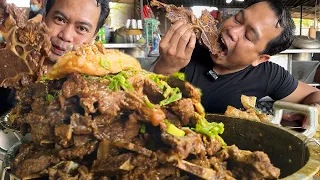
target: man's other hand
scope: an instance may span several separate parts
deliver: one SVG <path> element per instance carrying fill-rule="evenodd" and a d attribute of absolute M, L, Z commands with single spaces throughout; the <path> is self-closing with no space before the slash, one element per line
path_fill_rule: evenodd
<path fill-rule="evenodd" d="M 307 119 L 305 115 L 301 113 L 291 112 L 284 112 L 282 116 L 282 120 L 281 124 L 285 126 L 294 127 L 300 127 L 304 129 L 307 127 Z"/>
<path fill-rule="evenodd" d="M 161 74 L 170 75 L 178 71 L 187 65 L 190 61 L 196 42 L 196 36 L 192 29 L 191 25 L 182 20 L 176 22 L 171 26 L 166 34 L 160 42 L 160 55 L 154 67 L 154 72 Z"/>

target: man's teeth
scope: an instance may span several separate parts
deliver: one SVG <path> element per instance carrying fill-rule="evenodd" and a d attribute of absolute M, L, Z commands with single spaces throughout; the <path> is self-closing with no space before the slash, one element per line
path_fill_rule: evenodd
<path fill-rule="evenodd" d="M 225 43 L 222 37 L 221 36 L 221 41 L 225 46 Z"/>

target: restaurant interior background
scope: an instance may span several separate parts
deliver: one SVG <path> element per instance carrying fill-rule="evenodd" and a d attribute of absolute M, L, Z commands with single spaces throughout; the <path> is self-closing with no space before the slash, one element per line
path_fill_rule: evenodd
<path fill-rule="evenodd" d="M 149 69 L 159 54 L 159 42 L 170 26 L 170 23 L 165 16 L 164 12 L 150 6 L 150 0 L 110 0 L 110 14 L 105 23 L 105 25 L 99 32 L 96 40 L 104 43 L 105 48 L 116 48 L 137 58 L 140 62 L 143 68 Z M 292 14 L 296 27 L 295 33 L 296 37 L 294 45 L 287 50 L 280 53 L 272 57 L 271 61 L 277 63 L 286 69 L 300 80 L 306 82 L 311 85 L 318 87 L 320 82 L 320 72 L 319 68 L 320 52 L 320 0 L 284 0 L 285 5 L 288 7 Z M 210 11 L 215 11 L 220 13 L 223 20 L 231 16 L 246 6 L 247 0 L 216 0 L 212 1 L 208 0 L 162 0 L 162 2 L 169 3 L 190 8 L 196 16 L 200 16 L 202 10 L 207 9 Z M 15 3 L 18 7 L 25 8 L 27 14 L 29 11 L 29 0 L 7 0 L 8 3 Z"/>

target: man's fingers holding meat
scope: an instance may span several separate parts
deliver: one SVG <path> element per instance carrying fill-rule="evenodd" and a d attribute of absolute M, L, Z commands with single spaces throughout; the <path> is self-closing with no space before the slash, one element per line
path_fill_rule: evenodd
<path fill-rule="evenodd" d="M 187 31 L 181 38 L 178 44 L 177 51 L 178 52 L 184 52 L 184 56 L 189 59 L 191 58 L 193 50 L 194 50 L 196 42 L 196 36 L 194 32 L 192 31 Z"/>
<path fill-rule="evenodd" d="M 189 62 L 191 58 L 192 53 L 195 47 L 196 37 L 193 31 L 191 26 L 184 21 L 180 20 L 173 24 L 161 41 L 160 44 L 160 51 L 161 57 L 160 55 L 159 61 L 156 66 L 161 66 L 161 64 L 170 64 L 170 69 L 160 71 L 164 74 L 171 74 L 177 71 L 186 66 Z M 160 69 L 160 67 L 157 68 Z"/>

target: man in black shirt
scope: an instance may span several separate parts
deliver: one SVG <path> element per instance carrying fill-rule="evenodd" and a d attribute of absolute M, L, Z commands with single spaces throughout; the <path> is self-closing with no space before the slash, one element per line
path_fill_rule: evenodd
<path fill-rule="evenodd" d="M 294 24 L 289 13 L 281 2 L 277 0 L 261 0 L 259 1 L 252 1 L 252 4 L 245 9 L 239 12 L 222 23 L 220 28 L 222 41 L 225 46 L 222 55 L 217 56 L 212 54 L 206 49 L 196 44 L 196 38 L 189 24 L 183 21 L 179 21 L 172 25 L 160 43 L 160 56 L 154 66 L 154 72 L 168 75 L 178 71 L 185 71 L 187 80 L 203 91 L 202 102 L 207 112 L 216 113 L 223 113 L 226 109 L 227 105 L 231 105 L 241 109 L 240 97 L 242 93 L 249 96 L 255 96 L 259 99 L 268 95 L 275 100 L 281 100 L 298 103 L 311 104 L 320 102 L 320 91 L 317 89 L 297 80 L 285 70 L 276 64 L 268 62 L 271 56 L 280 52 L 288 48 L 291 44 L 293 40 Z"/>

